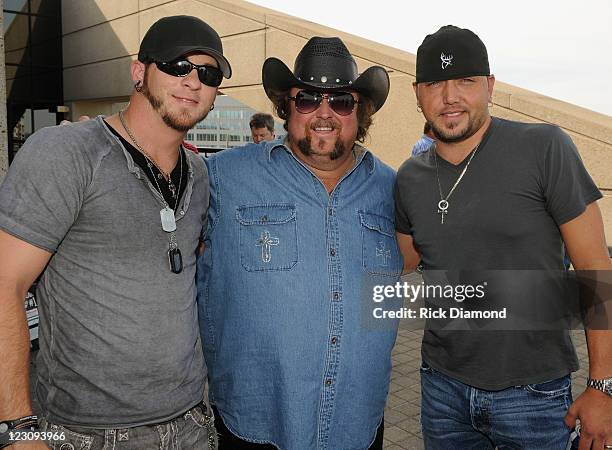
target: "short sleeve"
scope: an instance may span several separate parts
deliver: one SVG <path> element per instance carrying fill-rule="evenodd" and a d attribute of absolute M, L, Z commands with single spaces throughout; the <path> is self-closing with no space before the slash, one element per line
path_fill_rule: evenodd
<path fill-rule="evenodd" d="M 553 131 L 549 146 L 545 155 L 543 174 L 543 188 L 546 204 L 546 208 L 557 224 L 561 225 L 575 218 L 584 212 L 588 205 L 603 196 L 588 173 L 572 140 L 565 132 L 555 127 Z"/>
<path fill-rule="evenodd" d="M 402 186 L 402 181 L 403 179 L 400 168 L 395 181 L 394 190 L 395 214 L 395 223 L 396 231 L 405 234 L 412 234 L 412 225 L 408 217 L 404 203 L 402 200 L 402 190 L 406 188 Z"/>
<path fill-rule="evenodd" d="M 56 127 L 42 129 L 32 135 L 18 152 L 5 178 L 0 186 L 0 228 L 24 241 L 50 252 L 54 252 L 76 219 L 83 201 L 88 182 L 89 164 L 81 149 L 73 142 L 69 143 L 68 131 L 63 132 Z"/>

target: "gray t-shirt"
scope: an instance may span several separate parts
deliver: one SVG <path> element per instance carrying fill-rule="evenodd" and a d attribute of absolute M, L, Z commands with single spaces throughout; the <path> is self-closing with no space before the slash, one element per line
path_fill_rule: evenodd
<path fill-rule="evenodd" d="M 580 215 L 590 203 L 601 198 L 601 194 L 586 171 L 573 142 L 564 132 L 555 126 L 540 124 L 526 124 L 494 118 L 462 180 L 450 198 L 448 212 L 442 225 L 437 205 L 440 199 L 433 149 L 410 159 L 399 168 L 396 184 L 396 227 L 399 232 L 412 235 L 421 255 L 424 269 L 436 270 L 563 270 L 563 249 L 559 226 Z M 482 389 L 497 390 L 512 386 L 541 382 L 563 376 L 579 367 L 568 331 L 466 331 L 426 330 L 423 339 L 422 358 L 435 369 L 462 382 Z M 439 173 L 442 193 L 447 194 L 463 169 L 467 161 L 455 166 L 438 157 Z"/>
<path fill-rule="evenodd" d="M 201 232 L 206 223 L 209 192 L 207 170 L 201 158 L 188 150 L 189 181 L 176 212 L 177 225 L 176 240 L 182 253 L 184 268 L 180 275 L 170 272 L 168 260 L 169 235 L 162 230 L 160 221 L 161 197 L 100 117 L 87 122 L 42 129 L 30 137 L 17 155 L 0 189 L 0 229 L 54 254 L 40 280 L 37 293 L 40 307 L 40 349 L 38 357 L 37 396 L 47 420 L 61 424 L 103 428 L 129 427 L 169 420 L 202 401 L 205 379 L 205 369 L 199 336 L 195 298 L 195 274 L 196 250 Z"/>

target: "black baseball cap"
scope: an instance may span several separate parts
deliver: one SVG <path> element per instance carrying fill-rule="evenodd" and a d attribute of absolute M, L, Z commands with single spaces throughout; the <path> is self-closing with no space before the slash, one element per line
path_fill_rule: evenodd
<path fill-rule="evenodd" d="M 427 35 L 417 50 L 416 75 L 416 82 L 441 81 L 476 76 L 490 76 L 490 71 L 487 51 L 484 44 L 478 36 L 469 29 L 464 29 L 451 25 L 441 27 L 435 34 Z"/>
<path fill-rule="evenodd" d="M 181 15 L 161 18 L 151 26 L 145 35 L 141 43 L 138 55 L 138 60 L 145 63 L 154 62 L 170 62 L 188 53 L 195 52 L 201 52 L 212 56 L 217 62 L 225 78 L 231 78 L 232 72 L 229 62 L 223 55 L 222 42 L 217 32 L 201 19 L 192 16 Z"/>

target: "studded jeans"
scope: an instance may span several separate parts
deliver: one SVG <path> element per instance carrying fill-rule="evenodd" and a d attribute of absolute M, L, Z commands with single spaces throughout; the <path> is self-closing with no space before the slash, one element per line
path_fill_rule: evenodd
<path fill-rule="evenodd" d="M 212 412 L 203 406 L 197 406 L 184 414 L 170 421 L 156 424 L 123 429 L 98 429 L 75 427 L 68 427 L 50 423 L 42 419 L 40 425 L 40 431 L 56 432 L 66 439 L 46 442 L 51 450 L 139 450 L 148 449 L 171 450 L 217 450 L 217 439 Z"/>

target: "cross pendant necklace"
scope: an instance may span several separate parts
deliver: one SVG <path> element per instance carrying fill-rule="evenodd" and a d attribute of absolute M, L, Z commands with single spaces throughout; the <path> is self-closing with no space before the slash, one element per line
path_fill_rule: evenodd
<path fill-rule="evenodd" d="M 144 152 L 144 149 L 140 150 L 144 155 L 148 167 L 154 178 L 155 176 L 153 169 L 154 166 L 159 172 L 158 178 L 163 179 L 167 181 L 168 189 L 170 190 L 172 198 L 176 199 L 177 195 L 176 188 L 171 177 L 171 174 L 165 172 L 149 157 L 148 153 Z"/>
<path fill-rule="evenodd" d="M 449 204 L 447 200 L 443 199 L 438 202 L 438 213 L 441 214 L 441 224 L 444 224 L 444 215 L 448 213 L 448 208 Z"/>
<path fill-rule="evenodd" d="M 471 162 L 479 147 L 480 143 L 475 147 L 470 156 L 465 166 L 449 192 L 446 196 L 443 195 L 440 181 L 437 154 L 436 144 L 434 142 L 434 155 L 436 167 L 436 176 L 439 190 L 440 200 L 437 205 L 437 213 L 441 215 L 441 224 L 444 224 L 444 218 L 447 213 L 448 215 L 449 201 L 452 194 L 462 179 L 466 172 Z"/>

